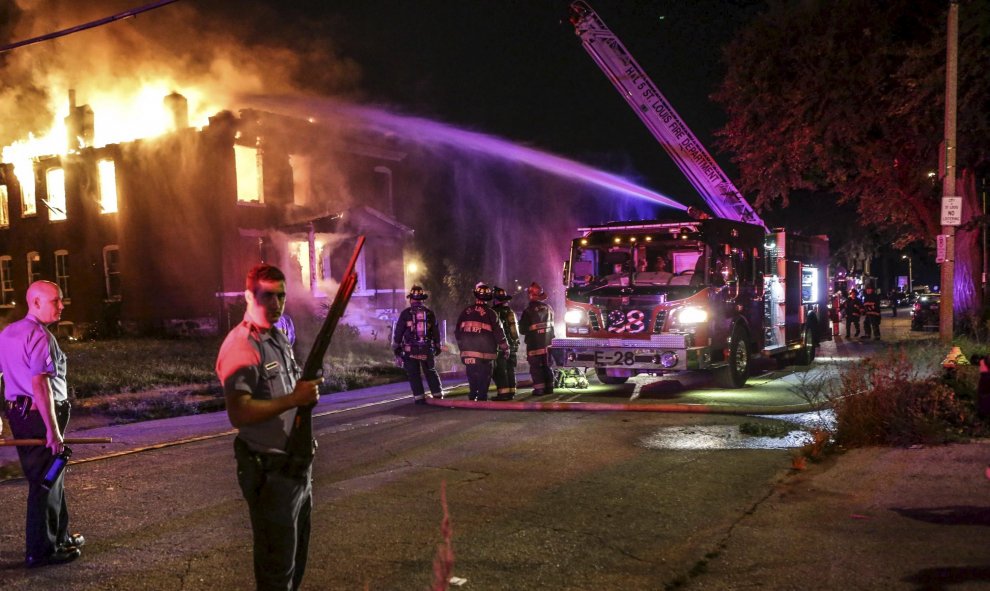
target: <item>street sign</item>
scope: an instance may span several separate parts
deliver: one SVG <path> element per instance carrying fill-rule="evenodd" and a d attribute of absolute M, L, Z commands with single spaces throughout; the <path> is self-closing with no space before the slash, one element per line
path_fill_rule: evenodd
<path fill-rule="evenodd" d="M 941 202 L 941 226 L 957 226 L 961 224 L 962 197 L 958 197 L 944 196 Z"/>
<path fill-rule="evenodd" d="M 946 256 L 947 235 L 943 234 L 937 235 L 936 263 L 940 264 L 945 262 Z"/>

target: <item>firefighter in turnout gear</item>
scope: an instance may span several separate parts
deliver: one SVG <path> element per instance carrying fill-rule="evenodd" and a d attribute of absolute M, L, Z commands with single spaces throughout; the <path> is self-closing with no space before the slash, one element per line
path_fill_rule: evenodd
<path fill-rule="evenodd" d="M 501 325 L 509 346 L 508 354 L 499 355 L 495 362 L 494 376 L 497 392 L 495 400 L 510 400 L 514 398 L 516 389 L 515 369 L 517 364 L 516 356 L 519 344 L 519 340 L 516 317 L 513 311 L 508 304 L 512 297 L 503 289 L 499 287 L 494 287 L 493 294 L 494 303 L 493 308 L 500 319 Z"/>
<path fill-rule="evenodd" d="M 527 290 L 530 301 L 520 318 L 519 327 L 519 332 L 524 336 L 527 350 L 527 358 L 533 383 L 533 396 L 539 396 L 552 393 L 554 380 L 550 364 L 549 346 L 554 337 L 554 316 L 552 308 L 545 302 L 547 295 L 539 284 L 533 282 Z"/>
<path fill-rule="evenodd" d="M 407 374 L 416 404 L 426 404 L 425 393 L 422 380 L 424 374 L 433 397 L 442 398 L 442 388 L 439 375 L 435 367 L 435 356 L 440 353 L 440 337 L 435 314 L 423 304 L 429 295 L 420 286 L 414 285 L 406 296 L 411 305 L 403 310 L 396 323 L 393 333 L 393 350 L 397 358 L 401 359 L 403 367 Z"/>
<path fill-rule="evenodd" d="M 864 339 L 869 339 L 872 335 L 875 340 L 880 340 L 880 334 L 881 308 L 879 293 L 871 286 L 866 286 L 863 298 L 864 323 L 863 323 Z"/>
<path fill-rule="evenodd" d="M 475 303 L 464 309 L 457 320 L 455 336 L 460 352 L 461 359 L 465 366 L 469 384 L 469 400 L 486 400 L 493 373 L 493 363 L 500 354 L 508 354 L 509 346 L 497 314 L 488 304 L 493 299 L 493 289 L 481 281 L 474 288 Z"/>

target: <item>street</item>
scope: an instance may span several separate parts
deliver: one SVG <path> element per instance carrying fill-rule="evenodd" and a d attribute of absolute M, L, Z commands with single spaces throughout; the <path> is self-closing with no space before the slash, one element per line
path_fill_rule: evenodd
<path fill-rule="evenodd" d="M 338 408 L 318 414 L 314 427 L 320 444 L 314 469 L 314 528 L 304 589 L 427 589 L 430 584 L 442 517 L 440 489 L 445 484 L 453 535 L 454 575 L 467 580 L 466 589 L 660 589 L 683 580 L 726 540 L 736 525 L 768 498 L 790 469 L 792 450 L 780 445 L 749 449 L 737 444 L 739 423 L 762 419 L 732 415 L 636 412 L 506 412 L 415 406 L 394 388 L 376 403 L 356 392 L 335 402 Z M 0 520 L 0 581 L 5 589 L 251 589 L 251 538 L 247 510 L 236 483 L 231 437 L 223 413 L 92 430 L 94 434 L 117 433 L 118 444 L 86 452 L 94 456 L 121 448 L 145 450 L 72 465 L 67 483 L 73 531 L 81 531 L 88 539 L 82 558 L 69 565 L 32 570 L 23 569 L 23 510 L 27 486 L 22 479 L 0 483 L 4 520 Z M 196 436 L 187 424 L 199 422 L 208 439 L 157 448 L 147 443 Z M 655 444 L 667 438 L 689 443 L 677 446 Z"/>
<path fill-rule="evenodd" d="M 736 521 L 762 499 L 789 466 L 788 450 L 666 450 L 646 448 L 642 441 L 665 427 L 727 424 L 737 420 L 730 417 L 653 414 L 505 413 L 422 408 L 405 403 L 382 410 L 364 411 L 318 420 L 317 433 L 321 445 L 316 462 L 314 529 L 305 589 L 426 589 L 429 584 L 441 520 L 440 487 L 446 481 L 455 557 L 454 573 L 476 589 L 657 589 L 683 575 L 721 540 Z M 4 589 L 244 589 L 252 587 L 249 523 L 235 478 L 230 436 L 212 440 L 74 466 L 68 480 L 73 529 L 84 532 L 89 541 L 81 559 L 70 565 L 28 571 L 22 567 L 22 514 L 26 487 L 22 480 L 1 485 L 5 519 L 0 525 L 0 577 Z"/>

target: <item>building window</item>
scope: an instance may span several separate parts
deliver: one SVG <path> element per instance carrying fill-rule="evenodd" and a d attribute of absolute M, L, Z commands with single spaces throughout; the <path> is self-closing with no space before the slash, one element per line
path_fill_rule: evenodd
<path fill-rule="evenodd" d="M 119 246 L 115 245 L 108 245 L 103 250 L 103 261 L 107 299 L 111 301 L 120 301 L 122 296 L 120 276 Z"/>
<path fill-rule="evenodd" d="M 101 213 L 116 213 L 118 210 L 118 201 L 115 168 L 115 164 L 113 160 L 109 159 L 104 159 L 97 162 L 97 167 L 99 182 Z"/>
<path fill-rule="evenodd" d="M 317 235 L 314 239 L 312 252 L 316 254 L 315 258 L 310 256 L 311 251 L 308 240 L 293 240 L 288 242 L 288 250 L 298 277 L 303 285 L 307 287 L 313 296 L 327 295 L 320 290 L 322 283 L 330 279 L 329 268 L 329 259 L 323 255 L 327 248 L 327 240 Z"/>
<path fill-rule="evenodd" d="M 69 275 L 68 250 L 57 250 L 55 253 L 55 267 L 56 283 L 62 291 L 63 300 L 70 300 L 69 281 Z"/>
<path fill-rule="evenodd" d="M 289 155 L 289 163 L 292 170 L 293 186 L 293 204 L 299 206 L 303 206 L 311 203 L 312 185 L 311 175 L 312 163 L 312 158 L 308 156 L 294 155 Z"/>
<path fill-rule="evenodd" d="M 9 307 L 14 305 L 14 294 L 12 274 L 12 258 L 9 256 L 0 256 L 0 306 Z"/>
<path fill-rule="evenodd" d="M 9 227 L 9 195 L 7 185 L 0 185 L 0 228 L 5 228 Z"/>
<path fill-rule="evenodd" d="M 40 264 L 40 256 L 37 251 L 33 251 L 26 254 L 28 284 L 30 284 L 41 279 Z"/>
<path fill-rule="evenodd" d="M 21 213 L 22 217 L 27 217 L 37 215 L 37 210 L 35 180 L 34 174 L 33 161 L 29 160 L 14 163 L 14 171 L 20 185 L 21 193 Z"/>
<path fill-rule="evenodd" d="M 234 145 L 235 159 L 235 169 L 237 188 L 237 201 L 243 203 L 263 203 L 263 187 L 262 154 L 258 148 L 238 145 Z"/>
<path fill-rule="evenodd" d="M 46 171 L 46 180 L 47 198 L 44 202 L 49 211 L 49 221 L 59 221 L 67 219 L 66 210 L 66 203 L 65 180 L 64 169 L 60 168 L 51 168 Z"/>

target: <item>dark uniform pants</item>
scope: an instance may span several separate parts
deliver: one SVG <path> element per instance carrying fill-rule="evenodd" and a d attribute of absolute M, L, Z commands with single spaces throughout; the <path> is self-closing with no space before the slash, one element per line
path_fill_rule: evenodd
<path fill-rule="evenodd" d="M 488 400 L 488 391 L 492 380 L 493 372 L 493 364 L 491 360 L 476 358 L 467 358 L 465 361 L 466 372 L 469 384 L 469 400 Z M 472 360 L 474 363 L 467 363 Z"/>
<path fill-rule="evenodd" d="M 48 491 L 41 486 L 47 467 L 53 456 L 49 448 L 42 446 L 18 446 L 17 451 L 28 486 L 26 525 L 26 556 L 34 558 L 45 557 L 53 553 L 58 545 L 67 542 L 69 518 L 64 490 L 65 471 Z M 47 438 L 47 430 L 39 411 L 31 411 L 23 415 L 18 409 L 9 409 L 6 414 L 14 437 L 20 439 Z M 55 405 L 56 417 L 60 430 L 64 434 L 70 415 L 70 404 L 66 401 Z"/>
<path fill-rule="evenodd" d="M 428 354 L 425 360 L 416 359 L 412 357 L 407 353 L 402 356 L 404 368 L 407 374 L 414 397 L 417 402 L 424 400 L 425 394 L 422 379 L 424 374 L 431 393 L 438 396 L 442 393 L 442 389 L 439 375 L 435 367 L 435 358 L 432 354 Z"/>
<path fill-rule="evenodd" d="M 845 322 L 846 322 L 845 329 L 845 337 L 850 339 L 850 328 L 853 327 L 855 328 L 855 336 L 859 337 L 860 333 L 860 318 L 857 316 L 847 316 Z"/>
<path fill-rule="evenodd" d="M 870 338 L 872 333 L 873 338 L 878 339 L 880 338 L 880 321 L 881 319 L 879 315 L 865 315 L 864 324 L 863 328 L 865 337 Z"/>
<path fill-rule="evenodd" d="M 495 362 L 494 369 L 494 380 L 496 387 L 498 396 L 505 397 L 511 397 L 515 395 L 516 389 L 516 383 L 515 370 L 517 363 L 517 358 L 515 353 L 509 353 L 507 356 L 499 355 Z"/>
<path fill-rule="evenodd" d="M 235 438 L 235 452 L 239 485 L 248 504 L 254 539 L 253 549 L 255 577 L 258 591 L 295 591 L 300 587 L 307 561 L 312 508 L 311 467 L 302 478 L 291 478 L 281 472 L 284 456 L 254 453 L 240 438 Z"/>
<path fill-rule="evenodd" d="M 550 365 L 550 358 L 549 353 L 545 351 L 542 353 L 526 356 L 530 367 L 530 373 L 533 383 L 534 395 L 549 394 L 553 392 L 553 374 Z"/>

